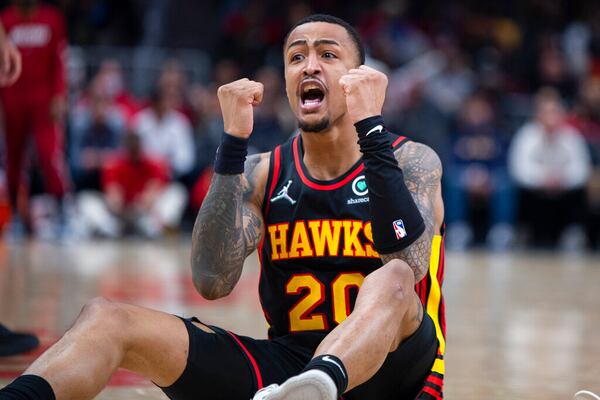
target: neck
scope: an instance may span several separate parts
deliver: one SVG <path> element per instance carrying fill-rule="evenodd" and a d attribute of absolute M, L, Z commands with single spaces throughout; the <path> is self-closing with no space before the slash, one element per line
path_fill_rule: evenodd
<path fill-rule="evenodd" d="M 156 117 L 159 121 L 163 119 L 167 112 L 167 110 L 162 107 L 154 106 L 153 109 Z"/>
<path fill-rule="evenodd" d="M 335 126 L 326 131 L 317 133 L 311 132 L 301 132 L 304 150 L 304 154 L 303 161 L 311 176 L 316 179 L 321 180 L 331 180 L 340 176 L 350 169 L 360 158 L 361 154 L 357 142 L 358 138 L 353 124 L 345 124 L 345 126 Z"/>

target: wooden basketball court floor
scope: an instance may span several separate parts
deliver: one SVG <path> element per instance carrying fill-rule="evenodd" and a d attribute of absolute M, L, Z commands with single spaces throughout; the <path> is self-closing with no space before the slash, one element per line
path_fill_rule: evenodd
<path fill-rule="evenodd" d="M 446 363 L 446 398 L 466 400 L 497 399 L 525 399 L 568 400 L 577 390 L 585 388 L 600 393 L 600 256 L 578 254 L 469 252 L 448 254 L 444 291 L 446 296 L 448 328 Z M 189 268 L 189 243 L 172 241 L 154 243 L 128 241 L 124 242 L 95 242 L 66 246 L 32 242 L 19 246 L 0 244 L 0 320 L 11 328 L 34 331 L 40 336 L 43 350 L 68 329 L 84 303 L 94 296 L 104 296 L 113 300 L 138 304 L 186 316 L 197 315 L 200 319 L 246 335 L 265 337 L 266 326 L 257 298 L 258 264 L 255 256 L 249 259 L 239 284 L 231 296 L 216 302 L 204 301 L 193 289 Z M 138 399 L 166 399 L 151 383 L 126 371 L 119 371 L 98 398 L 103 400 Z M 14 378 L 40 353 L 41 349 L 28 354 L 15 357 L 0 358 L 0 387 Z"/>

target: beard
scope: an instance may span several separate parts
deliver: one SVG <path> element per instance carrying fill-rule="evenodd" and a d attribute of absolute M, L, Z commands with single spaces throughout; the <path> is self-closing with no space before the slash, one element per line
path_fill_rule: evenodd
<path fill-rule="evenodd" d="M 308 123 L 298 119 L 298 125 L 300 129 L 305 132 L 319 133 L 329 128 L 330 126 L 330 121 L 328 117 L 323 117 L 320 121 L 313 123 Z"/>

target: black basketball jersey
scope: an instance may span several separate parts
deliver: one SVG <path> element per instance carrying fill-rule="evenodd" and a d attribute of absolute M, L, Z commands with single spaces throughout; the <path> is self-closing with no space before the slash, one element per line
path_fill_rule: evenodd
<path fill-rule="evenodd" d="M 363 172 L 364 166 L 361 159 L 341 176 L 332 181 L 320 181 L 311 177 L 303 162 L 302 136 L 295 136 L 282 145 L 275 148 L 270 157 L 270 166 L 263 204 L 265 235 L 259 247 L 261 270 L 259 289 L 261 304 L 269 325 L 269 337 L 291 346 L 300 346 L 311 355 L 325 335 L 348 316 L 353 308 L 359 288 L 367 274 L 382 266 L 378 253 L 374 250 L 369 208 L 368 190 Z M 442 289 L 445 269 L 443 235 L 433 235 L 429 272 L 414 288 L 434 323 L 438 340 L 438 354 L 418 399 L 441 399 L 443 390 L 445 341 L 445 310 Z M 407 138 L 400 136 L 391 144 L 395 150 L 407 142 Z"/>
<path fill-rule="evenodd" d="M 347 317 L 352 309 L 360 286 L 366 275 L 383 265 L 373 245 L 368 192 L 363 171 L 364 166 L 361 159 L 341 176 L 332 181 L 319 181 L 310 176 L 303 162 L 302 136 L 295 136 L 272 152 L 266 193 L 263 203 L 263 212 L 265 224 L 265 237 L 260 247 L 261 271 L 259 290 L 262 306 L 270 326 L 269 337 L 306 332 L 328 332 Z M 399 137 L 394 143 L 395 148 L 401 146 L 407 138 Z"/>

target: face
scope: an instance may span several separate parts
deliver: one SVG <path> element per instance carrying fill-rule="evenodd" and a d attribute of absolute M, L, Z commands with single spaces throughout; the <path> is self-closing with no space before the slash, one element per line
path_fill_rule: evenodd
<path fill-rule="evenodd" d="M 344 95 L 338 81 L 350 69 L 358 66 L 358 58 L 356 46 L 345 29 L 340 25 L 322 22 L 313 22 L 298 26 L 290 34 L 284 48 L 284 57 L 286 88 L 287 96 L 292 110 L 298 120 L 300 129 L 307 132 L 320 132 L 328 129 L 346 114 L 347 109 Z"/>
<path fill-rule="evenodd" d="M 132 160 L 136 161 L 140 158 L 141 152 L 140 140 L 136 133 L 128 133 L 125 138 L 124 146 L 129 156 Z"/>
<path fill-rule="evenodd" d="M 537 106 L 537 118 L 539 122 L 544 127 L 547 134 L 553 134 L 556 130 L 562 126 L 564 115 L 564 110 L 562 106 L 559 102 L 551 100 L 541 101 Z"/>

